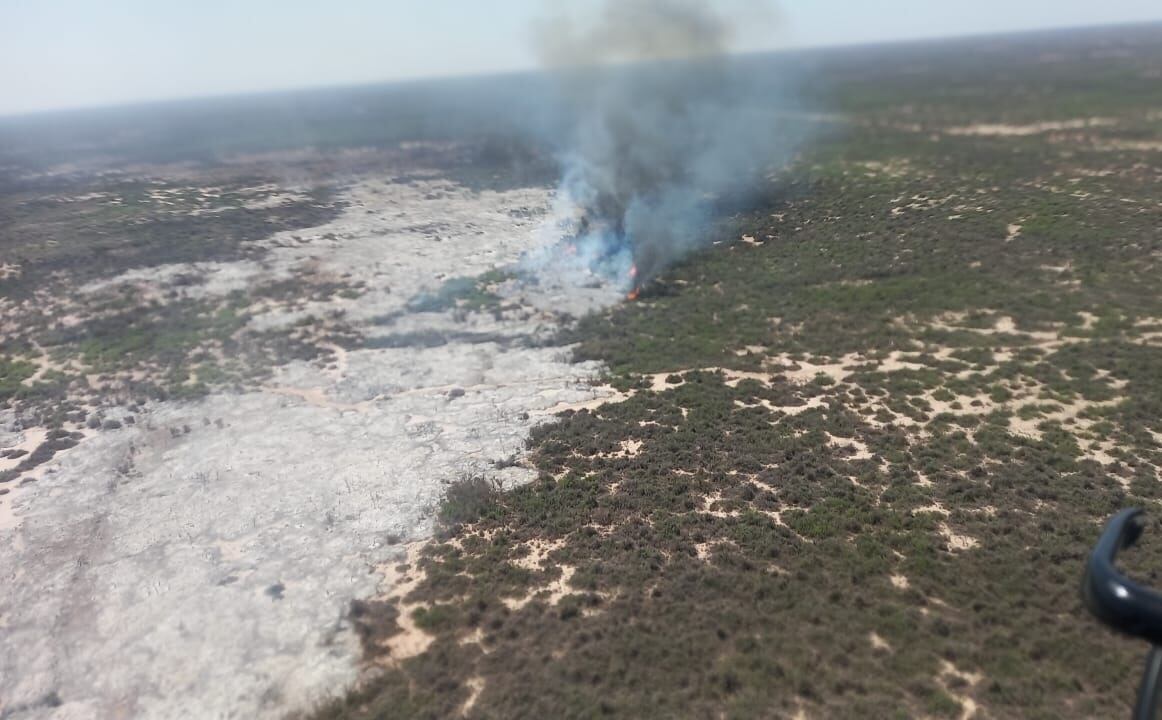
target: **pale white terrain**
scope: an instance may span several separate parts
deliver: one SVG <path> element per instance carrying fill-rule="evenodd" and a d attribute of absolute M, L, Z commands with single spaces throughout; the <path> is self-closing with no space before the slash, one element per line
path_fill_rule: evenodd
<path fill-rule="evenodd" d="M 342 310 L 348 323 L 385 346 L 337 352 L 329 364 L 295 362 L 279 369 L 264 387 L 238 394 L 220 393 L 196 402 L 157 402 L 146 406 L 134 425 L 93 433 L 0 501 L 0 718 L 273 718 L 309 708 L 358 679 L 360 652 L 346 615 L 351 600 L 385 590 L 377 568 L 433 532 L 433 513 L 447 484 L 469 473 L 485 473 L 508 486 L 530 481 L 533 471 L 504 461 L 519 457 L 529 430 L 561 408 L 589 403 L 613 392 L 596 384 L 600 366 L 569 363 L 570 349 L 540 343 L 557 328 L 561 312 L 577 314 L 617 299 L 613 291 L 557 292 L 510 282 L 496 289 L 516 308 L 500 313 L 409 312 L 408 301 L 453 276 L 469 276 L 512 264 L 541 241 L 536 230 L 551 198 L 545 189 L 476 193 L 439 178 L 402 184 L 371 177 L 348 188 L 344 215 L 324 227 L 273 236 L 264 260 L 169 266 L 131 272 L 87 289 L 95 293 L 127 282 L 159 297 L 176 288 L 184 296 L 217 297 L 257 282 L 305 274 L 365 283 L 362 297 L 269 306 L 252 321 L 257 327 L 286 327 L 305 315 Z M 11 414 L 0 416 L 0 449 L 20 446 L 44 429 L 25 427 Z M 393 342 L 409 333 L 437 334 L 438 342 Z M 204 281 L 177 287 L 176 278 L 192 271 Z"/>

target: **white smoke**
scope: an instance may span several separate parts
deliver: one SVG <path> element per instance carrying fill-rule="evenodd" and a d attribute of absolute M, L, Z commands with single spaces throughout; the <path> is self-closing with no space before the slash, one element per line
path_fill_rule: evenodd
<path fill-rule="evenodd" d="M 798 142 L 776 130 L 764 89 L 770 87 L 732 58 L 742 28 L 771 27 L 775 9 L 763 2 L 686 0 L 608 0 L 596 17 L 579 18 L 560 13 L 538 24 L 535 34 L 539 55 L 558 80 L 570 122 L 560 158 L 564 169 L 552 217 L 542 230 L 550 248 L 533 263 L 555 262 L 569 272 L 597 275 L 629 286 L 647 281 L 706 240 L 713 202 L 725 193 L 744 192 L 757 176 L 786 160 Z M 636 280 L 630 280 L 630 269 L 636 266 Z"/>

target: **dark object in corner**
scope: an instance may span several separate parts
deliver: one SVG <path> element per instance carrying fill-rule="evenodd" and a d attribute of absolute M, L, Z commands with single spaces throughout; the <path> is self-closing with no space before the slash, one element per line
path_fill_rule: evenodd
<path fill-rule="evenodd" d="M 1121 574 L 1114 565 L 1118 551 L 1132 546 L 1139 540 L 1144 528 L 1141 520 L 1142 510 L 1128 509 L 1120 512 L 1111 519 L 1090 556 L 1082 586 L 1082 598 L 1092 614 L 1109 627 L 1134 637 L 1147 640 L 1151 645 L 1132 717 L 1136 720 L 1151 720 L 1155 718 L 1162 685 L 1162 595 L 1140 585 Z"/>

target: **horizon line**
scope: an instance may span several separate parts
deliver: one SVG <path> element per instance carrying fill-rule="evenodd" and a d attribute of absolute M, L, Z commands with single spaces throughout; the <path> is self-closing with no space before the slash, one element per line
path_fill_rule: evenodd
<path fill-rule="evenodd" d="M 554 71 L 543 67 L 521 67 L 493 69 L 476 73 L 470 72 L 452 74 L 415 75 L 369 81 L 339 82 L 323 85 L 292 85 L 228 92 L 213 92 L 155 98 L 116 100 L 108 103 L 69 105 L 0 112 L 0 121 L 20 120 L 47 116 L 100 111 L 133 110 L 211 101 L 223 101 L 279 95 L 290 95 L 345 90 L 380 88 L 445 81 L 497 78 L 525 75 L 544 75 Z M 883 40 L 857 41 L 788 46 L 779 48 L 743 50 L 729 53 L 727 57 L 749 57 L 832 51 L 897 47 L 928 44 L 946 41 L 970 41 L 975 39 L 1002 38 L 1028 35 L 1109 30 L 1124 28 L 1144 28 L 1162 24 L 1160 19 L 1085 25 L 1068 25 L 1006 30 L 998 32 L 971 32 L 956 34 L 911 37 Z"/>

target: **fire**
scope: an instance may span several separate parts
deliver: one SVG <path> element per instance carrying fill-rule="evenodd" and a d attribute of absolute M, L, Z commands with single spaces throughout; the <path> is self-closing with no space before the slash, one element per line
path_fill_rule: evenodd
<path fill-rule="evenodd" d="M 627 299 L 631 301 L 637 300 L 640 294 L 640 287 L 635 284 L 634 287 L 627 295 Z M 630 279 L 636 281 L 638 274 L 636 264 L 631 266 L 628 274 Z"/>
<path fill-rule="evenodd" d="M 640 290 L 637 288 L 635 288 L 627 294 L 627 300 L 632 301 L 637 300 L 640 294 Z"/>

